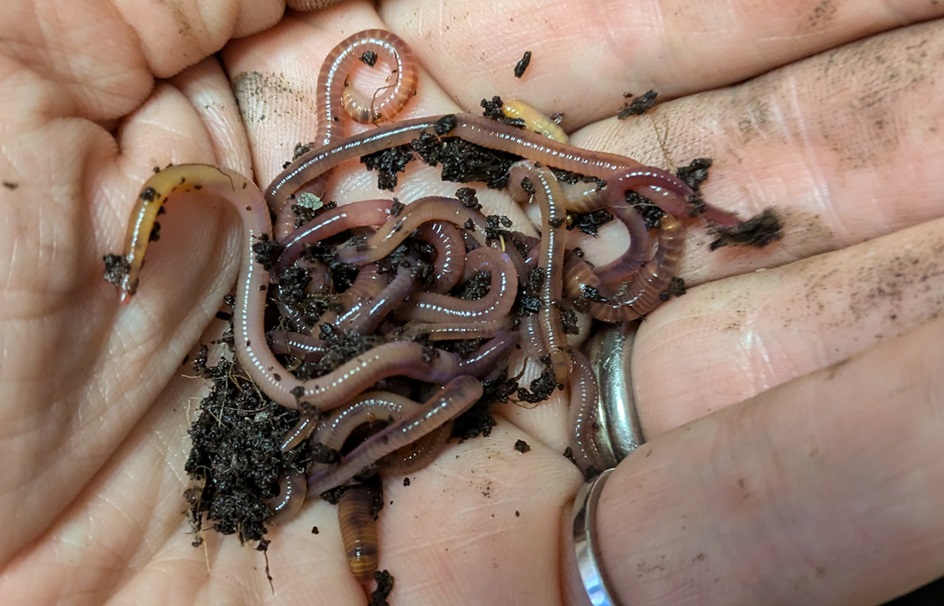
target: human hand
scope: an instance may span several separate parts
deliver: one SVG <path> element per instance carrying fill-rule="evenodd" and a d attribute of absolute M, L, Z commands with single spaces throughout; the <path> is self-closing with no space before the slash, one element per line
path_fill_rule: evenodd
<path fill-rule="evenodd" d="M 941 429 L 941 298 L 939 255 L 944 240 L 933 162 L 940 150 L 939 78 L 940 24 L 911 25 L 941 10 L 917 1 L 891 15 L 884 6 L 748 7 L 732 19 L 729 6 L 662 7 L 661 19 L 593 3 L 514 9 L 400 2 L 373 8 L 353 1 L 318 14 L 290 15 L 269 31 L 228 45 L 221 58 L 240 99 L 245 131 L 222 70 L 210 59 L 151 90 L 153 75 L 172 76 L 237 36 L 265 29 L 280 18 L 276 3 L 220 4 L 203 13 L 116 12 L 91 2 L 73 9 L 12 3 L 3 7 L 1 179 L 2 305 L 3 517 L 8 523 L 1 591 L 12 602 L 126 600 L 280 603 L 331 595 L 331 603 L 362 603 L 363 594 L 346 569 L 331 506 L 315 501 L 295 520 L 273 530 L 269 558 L 275 592 L 268 585 L 258 553 L 221 537 L 208 537 L 207 552 L 190 548 L 182 498 L 188 409 L 204 388 L 178 368 L 233 283 L 237 229 L 226 210 L 208 205 L 171 208 L 133 304 L 119 311 L 114 291 L 101 280 L 101 253 L 118 249 L 129 209 L 151 167 L 184 162 L 218 163 L 267 183 L 313 126 L 311 92 L 320 60 L 335 43 L 356 30 L 383 25 L 407 38 L 427 72 L 404 117 L 470 109 L 493 93 L 520 95 L 548 112 L 563 111 L 574 143 L 669 165 L 708 155 L 716 161 L 703 192 L 712 203 L 748 216 L 769 205 L 783 212 L 787 237 L 766 251 L 706 251 L 707 236 L 694 229 L 681 275 L 694 287 L 644 321 L 635 344 L 632 375 L 648 444 L 624 462 L 606 485 L 598 523 L 604 562 L 618 594 L 628 603 L 676 602 L 695 594 L 704 603 L 878 603 L 942 572 L 938 485 L 944 472 L 935 456 Z M 400 603 L 554 603 L 560 600 L 558 524 L 581 480 L 560 453 L 567 438 L 562 400 L 530 410 L 505 405 L 491 437 L 452 446 L 406 488 L 392 480 L 380 522 L 383 565 L 398 578 L 392 599 Z M 622 93 L 653 89 L 677 99 L 636 120 L 612 121 Z M 337 197 L 362 198 L 373 177 L 339 175 Z M 535 54 L 525 78 L 515 81 L 510 70 L 526 48 Z M 442 186 L 434 180 L 403 193 L 405 200 Z M 533 445 L 526 455 L 513 451 L 519 437 Z"/>

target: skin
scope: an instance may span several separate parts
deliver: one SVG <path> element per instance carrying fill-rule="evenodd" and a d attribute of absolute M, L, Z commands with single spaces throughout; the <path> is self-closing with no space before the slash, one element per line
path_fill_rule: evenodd
<path fill-rule="evenodd" d="M 704 230 L 691 228 L 681 272 L 691 290 L 655 311 L 640 329 L 633 353 L 634 390 L 649 443 L 619 466 L 602 493 L 598 521 L 603 559 L 617 595 L 630 604 L 879 603 L 944 573 L 944 459 L 939 454 L 944 421 L 944 254 L 944 201 L 938 160 L 944 151 L 941 66 L 944 4 L 930 1 L 728 2 L 591 2 L 471 5 L 461 2 L 345 3 L 321 13 L 285 17 L 278 1 L 113 3 L 89 0 L 80 3 L 5 1 L 0 11 L 0 180 L 0 263 L 0 520 L 0 592 L 6 603 L 294 603 L 320 594 L 339 604 L 363 604 L 361 589 L 347 571 L 333 507 L 318 501 L 270 534 L 270 588 L 261 554 L 229 537 L 207 536 L 207 550 L 192 548 L 182 513 L 187 421 L 204 389 L 179 362 L 202 336 L 235 276 L 239 238 L 236 220 L 220 202 L 170 208 L 132 304 L 120 308 L 115 290 L 101 279 L 103 253 L 119 250 L 134 197 L 153 166 L 185 162 L 217 163 L 268 182 L 315 127 L 309 99 L 320 60 L 343 36 L 368 27 L 388 27 L 408 40 L 423 68 L 418 94 L 403 118 L 477 108 L 479 98 L 508 92 L 549 113 L 563 111 L 572 142 L 668 167 L 704 155 L 715 159 L 705 197 L 746 217 L 771 204 L 784 214 L 786 238 L 765 251 L 725 249 L 709 254 Z M 567 438 L 564 399 L 529 410 L 509 404 L 490 438 L 453 445 L 406 486 L 391 480 L 380 525 L 381 565 L 396 574 L 395 603 L 560 603 L 561 537 L 549 531 L 566 515 L 581 478 L 560 453 Z M 621 94 L 653 88 L 668 102 L 640 118 L 617 122 Z M 413 169 L 399 194 L 405 199 L 455 192 L 425 169 Z M 370 198 L 373 178 L 356 172 L 332 176 L 340 201 Z M 589 256 L 622 251 L 616 227 L 580 244 Z M 491 212 L 523 215 L 493 194 L 481 194 Z M 526 48 L 534 55 L 525 77 L 515 80 L 512 69 Z M 512 446 L 520 438 L 533 448 L 521 455 Z M 208 56 L 221 49 L 226 72 Z M 243 123 L 230 91 L 242 101 Z"/>

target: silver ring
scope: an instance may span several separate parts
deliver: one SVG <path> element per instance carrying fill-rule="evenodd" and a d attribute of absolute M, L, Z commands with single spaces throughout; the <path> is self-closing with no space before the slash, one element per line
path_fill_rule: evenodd
<path fill-rule="evenodd" d="M 590 345 L 589 356 L 590 362 L 599 384 L 599 394 L 597 417 L 600 421 L 593 438 L 608 467 L 614 467 L 644 442 L 633 395 L 630 370 L 632 348 L 636 330 L 636 323 L 621 323 L 607 326 L 598 333 Z"/>
<path fill-rule="evenodd" d="M 609 469 L 584 484 L 578 492 L 574 502 L 572 516 L 572 535 L 576 565 L 576 575 L 571 570 L 570 584 L 582 586 L 582 593 L 578 587 L 570 587 L 569 594 L 576 599 L 587 598 L 583 603 L 593 606 L 617 606 L 618 602 L 612 596 L 609 590 L 605 575 L 600 565 L 600 558 L 598 548 L 595 542 L 596 536 L 594 523 L 596 518 L 596 508 L 603 486 L 613 470 Z"/>

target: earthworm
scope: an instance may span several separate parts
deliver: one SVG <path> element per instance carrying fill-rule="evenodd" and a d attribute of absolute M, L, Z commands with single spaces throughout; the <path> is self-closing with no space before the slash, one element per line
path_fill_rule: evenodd
<path fill-rule="evenodd" d="M 340 449 L 353 430 L 361 425 L 378 421 L 402 418 L 405 413 L 419 404 L 401 395 L 384 391 L 371 391 L 362 394 L 341 408 L 337 408 L 326 416 L 317 411 L 303 412 L 295 427 L 287 433 L 281 446 L 283 452 L 290 450 L 309 437 L 315 442 L 334 450 Z"/>
<path fill-rule="evenodd" d="M 634 320 L 646 314 L 659 305 L 672 279 L 684 245 L 682 225 L 672 214 L 666 214 L 661 221 L 658 247 L 652 259 L 638 271 L 624 291 L 614 296 L 604 295 L 604 300 L 588 298 L 587 311 L 594 318 L 607 322 L 618 322 Z"/>
<path fill-rule="evenodd" d="M 606 264 L 597 266 L 592 271 L 605 283 L 615 283 L 629 279 L 646 260 L 650 250 L 650 238 L 643 217 L 636 209 L 629 206 L 624 203 L 610 206 L 606 208 L 614 217 L 623 223 L 629 233 L 629 244 L 623 254 Z"/>
<path fill-rule="evenodd" d="M 382 225 L 389 217 L 392 200 L 367 200 L 346 204 L 323 212 L 310 222 L 296 229 L 281 240 L 283 250 L 272 270 L 274 279 L 295 262 L 304 252 L 306 245 L 311 245 L 350 229 L 361 227 Z"/>
<path fill-rule="evenodd" d="M 567 143 L 568 137 L 559 124 L 529 104 L 519 99 L 504 100 L 501 110 L 503 115 L 507 118 L 521 121 L 523 128 L 553 140 L 560 143 Z"/>
<path fill-rule="evenodd" d="M 452 379 L 416 411 L 395 422 L 368 438 L 342 459 L 340 463 L 309 474 L 308 483 L 310 493 L 319 494 L 338 486 L 349 480 L 366 467 L 375 463 L 382 457 L 411 443 L 465 411 L 481 397 L 483 392 L 481 383 L 475 378 L 465 375 L 461 375 Z"/>
<path fill-rule="evenodd" d="M 413 292 L 416 280 L 414 268 L 401 265 L 397 269 L 396 277 L 378 293 L 373 297 L 363 299 L 351 310 L 339 317 L 337 325 L 339 329 L 356 331 L 362 334 L 372 334 L 384 319 Z"/>
<path fill-rule="evenodd" d="M 541 209 L 541 232 L 538 270 L 544 273 L 540 289 L 540 308 L 538 312 L 538 328 L 545 342 L 551 370 L 558 385 L 565 385 L 570 371 L 571 363 L 561 318 L 559 304 L 562 297 L 562 280 L 566 215 L 562 207 L 563 194 L 556 178 L 550 170 L 529 161 L 519 161 L 511 166 L 509 178 L 509 189 L 517 199 L 525 189 L 523 180 L 527 180 Z"/>
<path fill-rule="evenodd" d="M 243 223 L 243 246 L 241 272 L 238 280 L 233 320 L 234 348 L 241 364 L 249 376 L 265 393 L 284 406 L 297 409 L 299 401 L 291 391 L 296 388 L 304 390 L 304 385 L 279 363 L 267 345 L 263 322 L 268 283 L 268 275 L 253 250 L 254 244 L 271 240 L 271 224 L 268 209 L 262 202 L 261 192 L 252 182 L 231 171 L 208 165 L 191 164 L 168 167 L 149 178 L 141 192 L 128 229 L 124 256 L 129 269 L 119 285 L 122 302 L 128 302 L 136 290 L 152 227 L 160 208 L 171 198 L 183 194 L 216 195 L 231 203 L 239 213 Z"/>
<path fill-rule="evenodd" d="M 327 349 L 319 338 L 310 335 L 280 330 L 273 330 L 268 333 L 268 344 L 274 354 L 289 355 L 308 361 L 316 361 L 325 355 Z"/>
<path fill-rule="evenodd" d="M 383 474 L 392 475 L 407 475 L 425 467 L 435 459 L 443 450 L 452 432 L 453 422 L 448 422 L 433 430 L 432 432 L 378 460 L 376 465 Z"/>
<path fill-rule="evenodd" d="M 546 343 L 538 328 L 538 320 L 535 314 L 522 316 L 519 320 L 519 331 L 523 348 L 528 357 L 534 360 L 539 360 L 547 355 Z"/>
<path fill-rule="evenodd" d="M 431 245 L 434 250 L 434 282 L 428 286 L 431 292 L 443 294 L 451 290 L 461 279 L 464 271 L 466 251 L 463 238 L 457 227 L 448 222 L 440 221 L 431 221 L 421 224 L 414 237 Z"/>
<path fill-rule="evenodd" d="M 345 407 L 334 410 L 315 427 L 310 440 L 332 450 L 340 450 L 355 429 L 364 424 L 379 422 L 395 422 L 416 411 L 421 405 L 407 397 L 391 392 L 378 390 L 364 393 L 348 403 Z"/>
<path fill-rule="evenodd" d="M 593 470 L 600 472 L 607 468 L 605 456 L 600 452 L 594 435 L 600 422 L 598 411 L 598 385 L 588 360 L 583 353 L 576 349 L 572 352 L 573 364 L 573 375 L 570 385 L 569 412 L 571 433 L 570 444 L 576 464 L 585 474 Z"/>
<path fill-rule="evenodd" d="M 343 110 L 354 120 L 361 123 L 375 123 L 393 118 L 415 94 L 418 80 L 418 71 L 413 53 L 403 40 L 389 31 L 374 29 L 353 34 L 334 47 L 323 63 L 317 79 L 315 92 L 318 120 L 314 141 L 314 147 L 323 147 L 338 141 L 341 125 L 338 118 Z M 350 86 L 350 74 L 359 62 L 366 62 L 369 53 L 373 53 L 374 61 L 379 52 L 390 57 L 395 65 L 396 82 L 392 85 L 379 89 L 372 99 L 367 99 Z M 278 204 L 270 205 L 272 212 L 280 216 L 278 223 L 280 230 L 287 220 L 282 216 L 288 207 L 287 200 L 281 200 Z M 318 193 L 323 195 L 323 187 L 318 187 Z"/>
<path fill-rule="evenodd" d="M 428 221 L 445 221 L 459 226 L 474 225 L 473 235 L 481 246 L 486 244 L 485 233 L 488 227 L 485 217 L 480 213 L 467 208 L 457 199 L 440 196 L 429 196 L 416 200 L 408 205 L 395 217 L 391 216 L 375 233 L 370 235 L 362 245 L 342 247 L 338 252 L 339 260 L 345 263 L 362 264 L 378 260 L 387 256 L 419 227 Z"/>
<path fill-rule="evenodd" d="M 473 114 L 457 113 L 403 121 L 375 129 L 320 148 L 313 149 L 300 156 L 278 175 L 266 191 L 266 198 L 273 207 L 279 208 L 295 191 L 347 160 L 409 143 L 424 133 L 458 137 L 480 146 L 513 154 L 548 166 L 602 179 L 636 169 L 640 177 L 651 180 L 650 185 L 658 188 L 651 196 L 660 203 L 677 197 L 688 198 L 693 192 L 684 182 L 667 172 L 653 167 L 646 167 L 631 159 L 613 154 L 576 148 L 544 137 Z"/>
<path fill-rule="evenodd" d="M 499 361 L 521 340 L 518 331 L 501 332 L 489 339 L 467 358 L 460 362 L 459 374 L 482 377 L 492 370 L 500 366 Z"/>
<path fill-rule="evenodd" d="M 375 123 L 392 119 L 416 93 L 418 78 L 417 66 L 411 48 L 398 36 L 386 30 L 372 29 L 353 34 L 335 46 L 326 58 L 319 73 L 316 86 L 317 105 L 320 113 L 315 139 L 317 145 L 326 146 L 337 140 L 338 117 L 342 110 L 356 121 L 364 124 Z M 350 74 L 359 63 L 366 63 L 365 53 L 383 54 L 390 57 L 395 66 L 392 72 L 396 77 L 395 84 L 379 89 L 372 99 L 365 98 L 350 85 Z"/>
<path fill-rule="evenodd" d="M 411 303 L 397 310 L 397 316 L 402 319 L 420 322 L 485 322 L 503 317 L 509 314 L 514 303 L 518 287 L 517 273 L 508 255 L 496 249 L 485 247 L 468 252 L 463 276 L 466 281 L 480 272 L 488 272 L 490 276 L 490 286 L 487 294 L 478 299 L 466 300 L 447 295 L 424 292 L 415 293 Z"/>
<path fill-rule="evenodd" d="M 232 204 L 241 217 L 243 228 L 243 255 L 244 265 L 249 267 L 249 273 L 257 274 L 252 247 L 255 242 L 271 238 L 271 225 L 268 212 L 259 207 L 261 193 L 256 185 L 235 172 L 209 165 L 199 164 L 184 164 L 165 168 L 152 175 L 146 182 L 138 196 L 126 234 L 123 258 L 127 265 L 127 271 L 117 284 L 122 303 L 128 303 L 137 290 L 140 273 L 158 214 L 162 211 L 164 204 L 172 198 L 186 197 L 190 194 L 200 197 L 209 195 L 219 197 Z M 247 281 L 241 280 L 240 286 L 245 286 Z"/>
<path fill-rule="evenodd" d="M 579 180 L 572 183 L 565 182 L 561 183 L 561 188 L 564 194 L 564 204 L 566 209 L 571 212 L 578 213 L 587 213 L 598 209 L 607 204 L 607 200 L 603 191 L 606 184 L 596 181 L 587 181 Z"/>
<path fill-rule="evenodd" d="M 305 502 L 307 490 L 306 474 L 287 469 L 282 474 L 279 479 L 279 495 L 268 502 L 274 514 L 270 521 L 277 523 L 290 520 L 295 516 Z"/>
<path fill-rule="evenodd" d="M 321 323 L 326 323 L 338 325 L 347 324 L 350 318 L 359 315 L 364 307 L 388 285 L 386 277 L 382 275 L 376 263 L 371 263 L 361 267 L 357 275 L 349 287 L 338 296 L 338 304 L 340 311 L 328 311 L 321 317 Z"/>
<path fill-rule="evenodd" d="M 429 341 L 462 340 L 484 338 L 490 338 L 508 330 L 511 326 L 513 320 L 507 316 L 484 321 L 475 320 L 471 321 L 435 322 L 412 322 L 408 325 L 403 334 L 403 338 L 415 338 L 422 337 Z"/>
<path fill-rule="evenodd" d="M 442 383 L 455 376 L 459 363 L 458 356 L 450 352 L 425 347 L 419 343 L 402 341 L 392 341 L 373 348 L 320 377 L 301 382 L 290 375 L 266 392 L 272 399 L 290 408 L 297 408 L 303 403 L 320 410 L 329 410 L 343 405 L 351 398 L 383 378 L 400 375 L 429 383 Z M 263 379 L 271 381 L 272 370 L 268 370 Z M 289 403 L 279 402 L 277 395 Z M 253 376 L 258 385 L 264 383 Z"/>
<path fill-rule="evenodd" d="M 375 520 L 372 510 L 372 494 L 369 488 L 360 484 L 346 488 L 338 500 L 337 513 L 342 540 L 348 565 L 355 578 L 363 584 L 370 581 L 378 567 L 379 547 Z"/>
<path fill-rule="evenodd" d="M 276 303 L 280 314 L 284 318 L 294 331 L 307 334 L 311 333 L 312 327 L 302 310 L 295 306 L 284 303 Z"/>

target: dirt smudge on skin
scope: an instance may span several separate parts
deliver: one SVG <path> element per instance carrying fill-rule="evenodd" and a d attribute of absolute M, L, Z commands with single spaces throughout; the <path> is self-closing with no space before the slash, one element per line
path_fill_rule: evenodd
<path fill-rule="evenodd" d="M 837 7 L 834 0 L 821 0 L 814 6 L 812 11 L 803 24 L 802 29 L 803 33 L 809 33 L 813 31 L 826 29 L 831 25 L 837 13 Z"/>
<path fill-rule="evenodd" d="M 310 94 L 293 88 L 282 74 L 266 74 L 256 71 L 238 73 L 232 80 L 234 94 L 243 120 L 248 126 L 265 121 L 271 117 L 294 119 L 298 118 L 288 107 L 304 107 Z M 282 101 L 288 96 L 289 102 Z"/>

